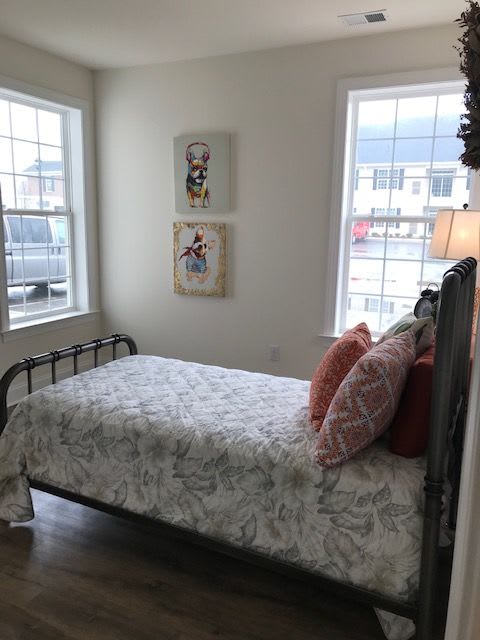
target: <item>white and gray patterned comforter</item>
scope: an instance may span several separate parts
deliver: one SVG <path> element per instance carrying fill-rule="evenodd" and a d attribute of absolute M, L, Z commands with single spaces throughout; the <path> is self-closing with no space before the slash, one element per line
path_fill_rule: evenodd
<path fill-rule="evenodd" d="M 417 595 L 422 519 L 424 460 L 409 460 L 390 454 L 384 441 L 378 441 L 341 467 L 323 471 L 313 459 L 317 435 L 307 420 L 309 382 L 147 356 L 129 356 L 35 392 L 20 402 L 0 439 L 0 520 L 25 521 L 33 517 L 28 478 L 40 481 L 237 545 L 373 591 L 407 601 Z M 383 618 L 384 629 L 398 619 Z M 391 638 L 401 636 L 392 625 Z"/>

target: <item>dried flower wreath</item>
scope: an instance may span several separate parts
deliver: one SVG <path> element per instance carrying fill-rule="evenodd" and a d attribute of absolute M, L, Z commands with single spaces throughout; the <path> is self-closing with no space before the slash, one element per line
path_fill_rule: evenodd
<path fill-rule="evenodd" d="M 464 141 L 465 150 L 460 159 L 464 165 L 476 170 L 480 169 L 480 7 L 478 3 L 472 0 L 468 0 L 468 7 L 456 21 L 464 31 L 459 40 L 461 47 L 456 47 L 460 56 L 460 69 L 467 79 L 464 100 L 466 111 L 462 116 L 460 127 L 457 136 Z"/>

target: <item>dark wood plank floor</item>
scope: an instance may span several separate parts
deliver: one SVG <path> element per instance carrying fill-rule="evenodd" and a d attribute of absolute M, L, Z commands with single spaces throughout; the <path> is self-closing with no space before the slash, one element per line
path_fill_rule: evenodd
<path fill-rule="evenodd" d="M 0 525 L 0 640 L 208 640 L 219 638 L 232 640 L 383 640 L 383 635 L 371 608 L 340 600 L 304 584 L 194 546 L 161 537 L 150 528 L 126 521 L 38 492 L 33 492 L 36 516 L 32 522 L 21 525 Z M 443 638 L 443 603 L 434 640 Z"/>

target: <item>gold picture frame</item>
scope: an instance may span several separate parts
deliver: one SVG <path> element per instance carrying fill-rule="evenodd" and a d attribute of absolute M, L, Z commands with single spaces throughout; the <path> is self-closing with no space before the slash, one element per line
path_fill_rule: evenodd
<path fill-rule="evenodd" d="M 175 222 L 173 225 L 174 290 L 177 294 L 200 296 L 212 296 L 225 297 L 226 268 L 226 225 L 222 223 L 215 223 L 197 222 L 193 223 Z"/>

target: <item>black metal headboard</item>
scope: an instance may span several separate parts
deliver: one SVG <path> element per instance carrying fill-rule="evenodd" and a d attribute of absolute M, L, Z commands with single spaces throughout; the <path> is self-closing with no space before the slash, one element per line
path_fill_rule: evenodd
<path fill-rule="evenodd" d="M 434 614 L 434 603 L 438 555 L 438 545 L 443 507 L 444 486 L 448 453 L 448 473 L 452 488 L 452 493 L 449 508 L 449 525 L 455 526 L 468 391 L 475 283 L 477 262 L 474 258 L 466 258 L 447 271 L 443 279 L 437 317 L 436 342 L 427 462 L 425 485 L 424 523 L 420 580 L 420 613 L 417 625 L 418 637 L 426 637 Z"/>
<path fill-rule="evenodd" d="M 32 393 L 32 370 L 36 367 L 51 363 L 51 379 L 54 384 L 57 378 L 56 369 L 56 363 L 62 359 L 73 358 L 73 376 L 78 374 L 78 357 L 82 354 L 94 351 L 94 367 L 98 366 L 98 351 L 105 347 L 112 346 L 112 360 L 117 359 L 117 344 L 124 343 L 128 346 L 130 355 L 137 355 L 137 345 L 130 336 L 122 334 L 114 334 L 109 337 L 101 339 L 95 339 L 86 343 L 78 344 L 32 357 L 25 358 L 8 369 L 0 381 L 0 434 L 2 433 L 8 420 L 7 394 L 10 386 L 15 377 L 26 370 L 28 393 Z"/>

